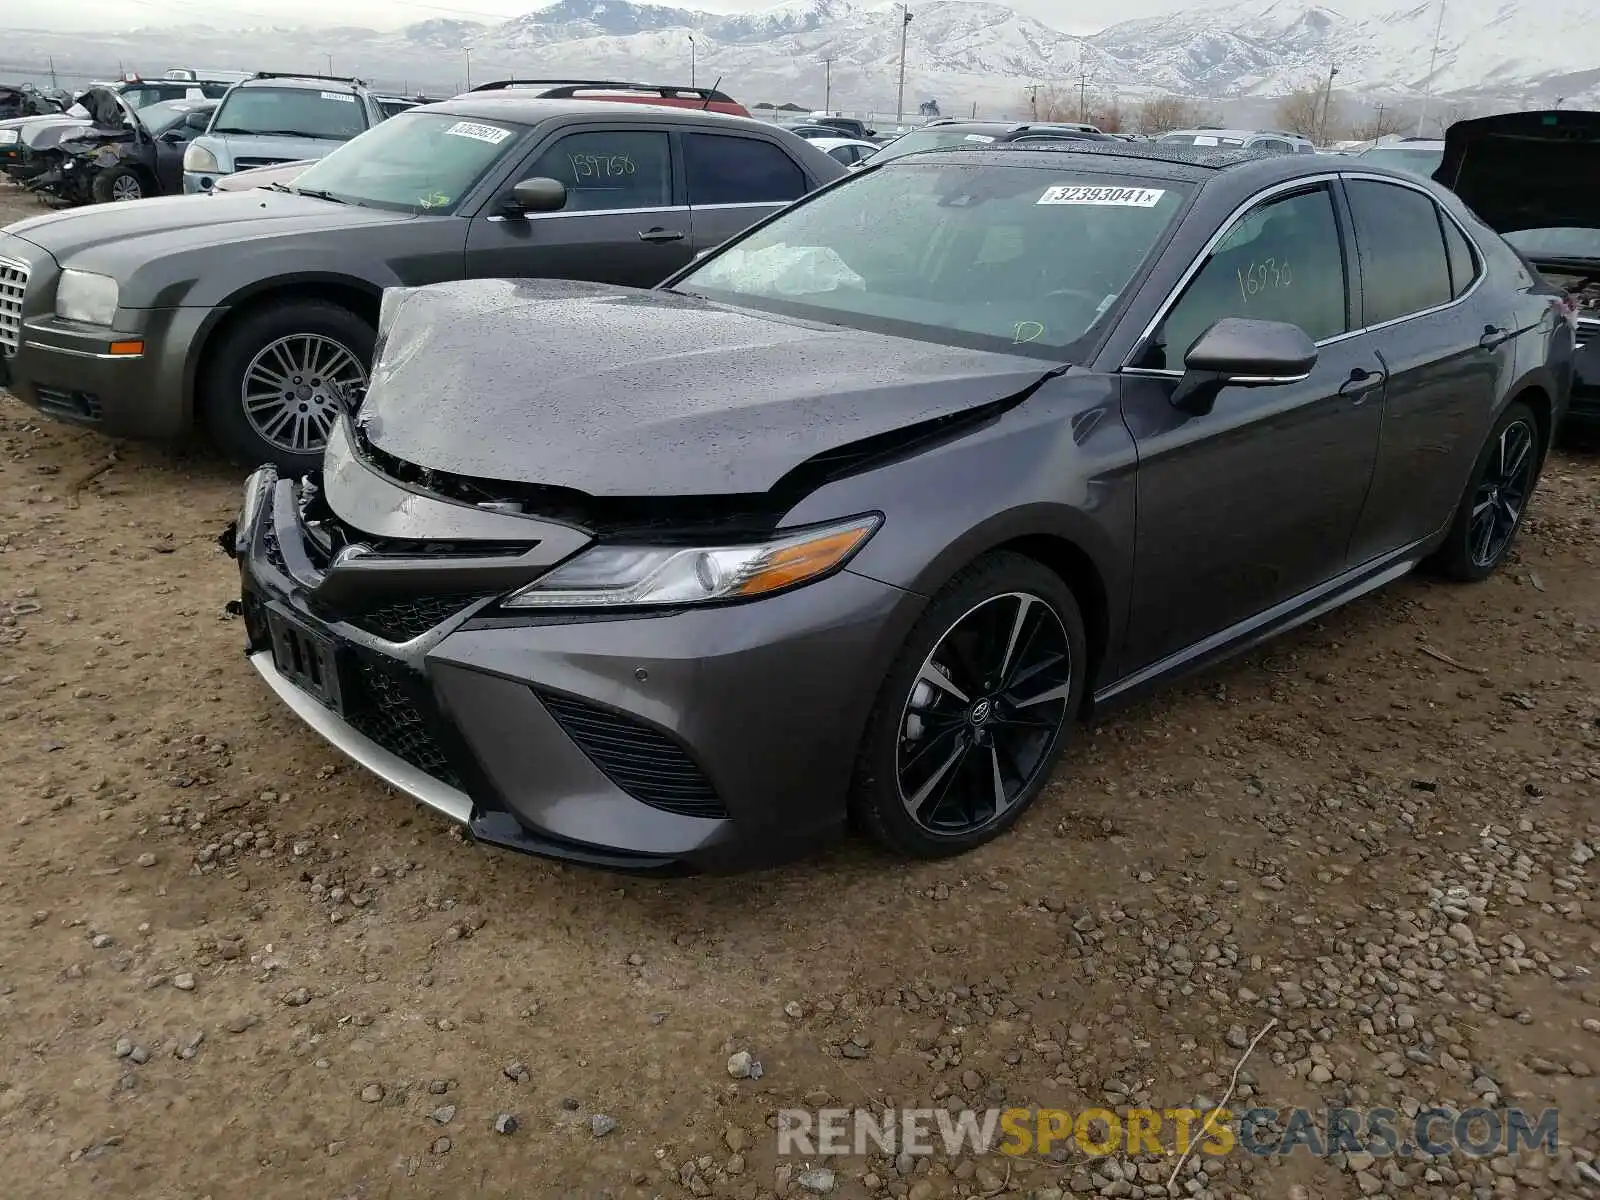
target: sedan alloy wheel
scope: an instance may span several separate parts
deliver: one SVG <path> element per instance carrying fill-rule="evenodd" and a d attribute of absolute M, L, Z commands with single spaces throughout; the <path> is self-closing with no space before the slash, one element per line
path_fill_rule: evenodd
<path fill-rule="evenodd" d="M 281 337 L 265 345 L 247 365 L 241 387 L 241 403 L 252 428 L 269 445 L 296 455 L 319 451 L 342 414 L 358 402 L 367 382 L 367 370 L 349 348 L 328 336 L 307 333 Z"/>

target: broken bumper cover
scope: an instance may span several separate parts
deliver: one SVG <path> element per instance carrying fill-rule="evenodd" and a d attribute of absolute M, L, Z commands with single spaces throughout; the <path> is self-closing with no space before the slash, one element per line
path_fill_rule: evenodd
<path fill-rule="evenodd" d="M 473 570 L 445 555 L 408 566 L 381 555 L 318 566 L 299 511 L 300 487 L 264 467 L 252 477 L 230 548 L 239 562 L 250 662 L 272 690 L 309 726 L 376 776 L 467 828 L 477 840 L 549 857 L 625 870 L 737 870 L 789 860 L 841 832 L 859 735 L 888 661 L 920 603 L 905 593 L 846 571 L 809 587 L 747 605 L 646 615 L 508 612 L 495 604 L 506 589 L 503 561 L 482 590 L 470 585 Z M 436 505 L 475 517 L 475 510 L 408 492 L 406 501 L 422 522 L 450 515 L 415 511 Z M 388 568 L 411 573 L 403 597 L 374 582 Z M 350 564 L 371 570 L 366 580 L 340 574 Z"/>
<path fill-rule="evenodd" d="M 1566 417 L 1568 424 L 1580 424 L 1592 428 L 1600 425 L 1600 318 L 1580 318 L 1577 324 L 1577 344 L 1574 381 Z"/>

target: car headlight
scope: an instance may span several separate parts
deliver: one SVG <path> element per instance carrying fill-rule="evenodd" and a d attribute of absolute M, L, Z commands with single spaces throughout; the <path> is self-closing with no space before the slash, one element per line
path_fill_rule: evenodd
<path fill-rule="evenodd" d="M 186 149 L 183 156 L 182 167 L 184 171 L 196 173 L 220 173 L 220 167 L 214 152 L 195 143 L 191 143 Z"/>
<path fill-rule="evenodd" d="M 14 144 L 18 142 L 19 138 L 18 130 L 13 129 L 0 129 L 0 144 Z"/>
<path fill-rule="evenodd" d="M 113 323 L 118 304 L 119 291 L 117 281 L 111 277 L 68 268 L 62 272 L 57 286 L 55 310 L 59 318 L 94 325 L 109 326 Z"/>
<path fill-rule="evenodd" d="M 872 514 L 771 538 L 764 542 L 727 546 L 646 546 L 600 545 L 583 552 L 502 602 L 508 608 L 671 606 L 757 598 L 814 581 L 841 567 L 880 526 L 882 517 Z"/>

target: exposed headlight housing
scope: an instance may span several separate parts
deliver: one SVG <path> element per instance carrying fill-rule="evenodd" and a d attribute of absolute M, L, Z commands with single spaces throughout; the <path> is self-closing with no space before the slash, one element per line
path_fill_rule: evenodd
<path fill-rule="evenodd" d="M 182 167 L 184 171 L 194 173 L 222 173 L 214 152 L 196 143 L 191 143 L 184 152 Z"/>
<path fill-rule="evenodd" d="M 502 602 L 508 608 L 653 607 L 736 601 L 766 596 L 821 579 L 843 566 L 881 525 L 881 515 L 870 514 L 827 525 L 815 526 L 752 544 L 695 547 L 600 545 L 583 552 Z"/>
<path fill-rule="evenodd" d="M 19 134 L 17 130 L 13 129 L 0 129 L 0 144 L 16 144 L 19 140 Z"/>
<path fill-rule="evenodd" d="M 57 287 L 55 309 L 57 316 L 63 319 L 100 326 L 112 326 L 118 305 L 119 290 L 117 280 L 107 276 L 69 268 L 62 271 Z"/>

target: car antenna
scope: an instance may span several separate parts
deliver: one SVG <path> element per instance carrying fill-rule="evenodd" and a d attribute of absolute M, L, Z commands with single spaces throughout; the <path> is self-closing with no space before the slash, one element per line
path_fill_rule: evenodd
<path fill-rule="evenodd" d="M 702 106 L 703 111 L 708 110 L 710 105 L 720 86 L 721 75 L 715 81 L 712 88 L 710 89 Z"/>

